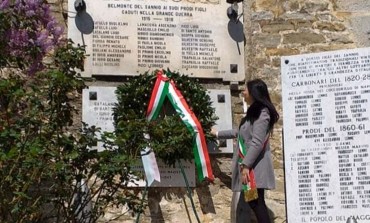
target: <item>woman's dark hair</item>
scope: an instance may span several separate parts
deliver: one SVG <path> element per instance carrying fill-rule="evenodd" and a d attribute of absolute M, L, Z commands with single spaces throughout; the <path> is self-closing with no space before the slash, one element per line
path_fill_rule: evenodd
<path fill-rule="evenodd" d="M 254 101 L 249 107 L 246 114 L 245 119 L 246 121 L 250 121 L 252 125 L 256 119 L 257 120 L 259 117 L 263 108 L 267 108 L 269 110 L 270 118 L 269 127 L 267 131 L 272 132 L 274 124 L 278 121 L 279 117 L 279 115 L 271 101 L 267 86 L 263 80 L 259 79 L 255 79 L 247 82 L 246 86 L 250 96 L 254 99 Z"/>

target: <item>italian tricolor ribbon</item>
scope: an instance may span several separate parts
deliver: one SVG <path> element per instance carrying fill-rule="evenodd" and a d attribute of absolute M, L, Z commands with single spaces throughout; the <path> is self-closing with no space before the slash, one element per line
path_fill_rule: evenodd
<path fill-rule="evenodd" d="M 239 146 L 238 154 L 239 156 L 238 161 L 241 165 L 244 158 L 247 154 L 247 149 L 244 141 L 240 134 L 239 133 L 238 140 L 238 148 Z M 253 169 L 251 168 L 249 171 L 249 184 L 245 185 L 244 183 L 242 186 L 242 190 L 244 191 L 257 188 L 256 187 L 256 183 Z M 267 138 L 264 143 L 263 146 L 262 151 L 264 150 L 267 144 L 268 140 L 268 135 Z"/>
<path fill-rule="evenodd" d="M 176 87 L 174 82 L 165 75 L 161 69 L 157 73 L 157 77 L 152 93 L 147 111 L 147 118 L 149 121 L 157 118 L 162 107 L 165 99 L 167 97 L 177 113 L 181 118 L 187 129 L 191 132 L 194 137 L 193 149 L 196 167 L 198 175 L 199 180 L 204 180 L 202 179 L 207 178 L 212 181 L 214 178 L 212 171 L 206 142 L 204 133 L 201 125 L 194 113 L 190 109 L 185 99 L 181 93 Z"/>

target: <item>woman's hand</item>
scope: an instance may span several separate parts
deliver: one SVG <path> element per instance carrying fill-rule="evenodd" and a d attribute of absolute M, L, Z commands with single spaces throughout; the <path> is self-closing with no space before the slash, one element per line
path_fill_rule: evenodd
<path fill-rule="evenodd" d="M 249 168 L 248 168 L 244 165 L 242 165 L 241 168 L 241 178 L 242 184 L 248 184 L 250 180 L 249 173 Z"/>
<path fill-rule="evenodd" d="M 210 132 L 210 134 L 217 137 L 218 135 L 218 131 L 214 128 L 212 128 Z"/>

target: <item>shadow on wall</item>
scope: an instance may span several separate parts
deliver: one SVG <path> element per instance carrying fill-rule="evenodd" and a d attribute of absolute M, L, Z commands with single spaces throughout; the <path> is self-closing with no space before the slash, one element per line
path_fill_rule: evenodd
<path fill-rule="evenodd" d="M 234 40 L 238 50 L 239 55 L 241 55 L 241 50 L 239 44 L 239 43 L 244 42 L 244 46 L 245 45 L 245 41 L 244 28 L 243 24 L 239 19 L 235 20 L 231 19 L 228 24 L 228 32 L 231 38 Z"/>
<path fill-rule="evenodd" d="M 151 220 L 151 223 L 161 223 L 165 222 L 162 210 L 160 204 L 159 204 L 162 199 L 162 197 L 161 193 L 156 190 L 156 188 L 154 188 L 154 190 L 151 188 L 149 188 L 148 195 L 148 202 Z"/>
<path fill-rule="evenodd" d="M 189 200 L 187 188 L 183 187 L 171 188 L 148 188 L 148 206 L 149 214 L 143 214 L 139 222 L 145 221 L 145 222 L 160 223 L 170 222 L 171 218 L 177 218 L 182 215 L 186 214 L 186 218 L 182 219 L 182 223 L 191 222 L 197 222 L 196 218 L 198 217 L 201 223 L 202 216 L 209 214 L 217 214 L 213 199 L 208 182 L 204 181 L 197 184 L 196 188 L 190 188 L 192 194 L 197 193 L 198 200 L 194 200 L 194 195 L 192 197 L 196 207 L 200 206 L 200 210 L 194 207 Z M 213 163 L 212 167 L 214 171 L 215 176 L 223 182 L 230 190 L 231 186 L 231 177 L 220 171 L 219 165 Z M 268 209 L 271 222 L 274 223 L 275 216 L 272 210 Z M 258 223 L 252 210 L 252 223 Z M 162 199 L 164 199 L 169 202 L 162 202 Z M 176 214 L 181 211 L 180 215 Z M 176 206 L 175 208 L 170 205 Z M 181 205 L 177 204 L 181 203 Z"/>
<path fill-rule="evenodd" d="M 94 28 L 94 22 L 91 16 L 86 12 L 81 12 L 80 14 L 79 12 L 75 18 L 75 22 L 76 26 L 81 33 L 87 35 L 91 34 L 93 32 Z"/>
<path fill-rule="evenodd" d="M 84 2 L 85 1 L 78 0 L 77 3 L 79 3 L 77 6 L 75 2 L 75 8 L 77 12 L 77 14 L 75 17 L 75 24 L 78 29 L 81 33 L 81 37 L 83 45 L 85 45 L 84 35 L 88 35 L 92 33 L 94 30 L 94 21 L 90 14 L 86 12 L 86 6 Z"/>
<path fill-rule="evenodd" d="M 231 181 L 232 183 L 231 175 L 231 171 L 230 173 L 226 173 L 220 169 L 220 165 L 224 165 L 224 163 L 218 160 L 220 159 L 217 158 L 228 158 L 230 161 L 231 163 L 232 155 L 233 154 L 212 154 L 211 163 L 212 161 L 212 168 L 215 178 L 219 179 L 223 185 L 224 186 L 231 190 Z"/>
<path fill-rule="evenodd" d="M 190 188 L 192 194 L 196 193 L 199 200 L 194 200 L 194 196 L 192 196 L 194 204 L 194 207 L 189 200 L 187 188 L 186 187 L 176 188 L 149 188 L 148 193 L 148 205 L 150 216 L 145 216 L 150 218 L 150 223 L 161 223 L 168 222 L 173 217 L 169 215 L 176 215 L 176 210 L 172 209 L 169 206 L 165 207 L 159 203 L 164 199 L 175 205 L 181 201 L 181 202 L 185 209 L 180 210 L 183 214 L 185 211 L 188 219 L 183 219 L 183 223 L 190 222 L 198 222 L 196 221 L 192 221 L 198 217 L 201 221 L 202 216 L 209 214 L 216 214 L 216 211 L 209 185 L 210 183 L 206 181 L 198 182 L 196 188 Z M 218 163 L 214 162 L 213 161 L 212 166 L 214 175 L 230 189 L 231 187 L 231 177 L 220 170 Z M 195 206 L 200 207 L 200 209 L 195 207 Z"/>
<path fill-rule="evenodd" d="M 213 199 L 212 195 L 209 189 L 208 182 L 205 181 L 196 187 L 196 190 L 198 197 L 202 213 L 202 214 L 206 214 L 211 213 L 216 214 L 216 211 L 214 206 Z"/>
<path fill-rule="evenodd" d="M 202 190 L 202 196 L 199 197 L 201 206 L 201 211 L 197 209 L 191 205 L 188 199 L 188 193 L 186 188 L 167 188 L 162 190 L 158 188 L 149 188 L 148 195 L 148 205 L 150 216 L 145 216 L 150 218 L 150 223 L 159 223 L 170 222 L 170 219 L 176 216 L 176 211 L 181 211 L 181 214 L 185 212 L 187 216 L 187 219 L 182 219 L 184 223 L 189 222 L 198 222 L 192 220 L 198 217 L 199 219 L 203 215 L 209 213 L 215 213 L 215 210 L 210 192 L 207 186 L 201 186 Z M 174 200 L 173 204 L 175 205 L 181 202 L 185 209 L 178 210 L 174 209 L 168 206 L 164 208 L 167 210 L 163 210 L 160 204 L 162 199 L 169 201 Z M 193 195 L 196 189 L 192 188 L 191 190 Z M 196 214 L 195 216 L 194 208 L 195 208 Z"/>

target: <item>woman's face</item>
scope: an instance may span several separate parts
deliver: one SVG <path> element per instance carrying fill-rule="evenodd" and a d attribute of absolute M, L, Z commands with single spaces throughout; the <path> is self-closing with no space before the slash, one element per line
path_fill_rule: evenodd
<path fill-rule="evenodd" d="M 249 94 L 248 88 L 246 87 L 242 93 L 244 98 L 244 101 L 249 105 L 251 105 L 254 101 L 253 97 Z"/>

